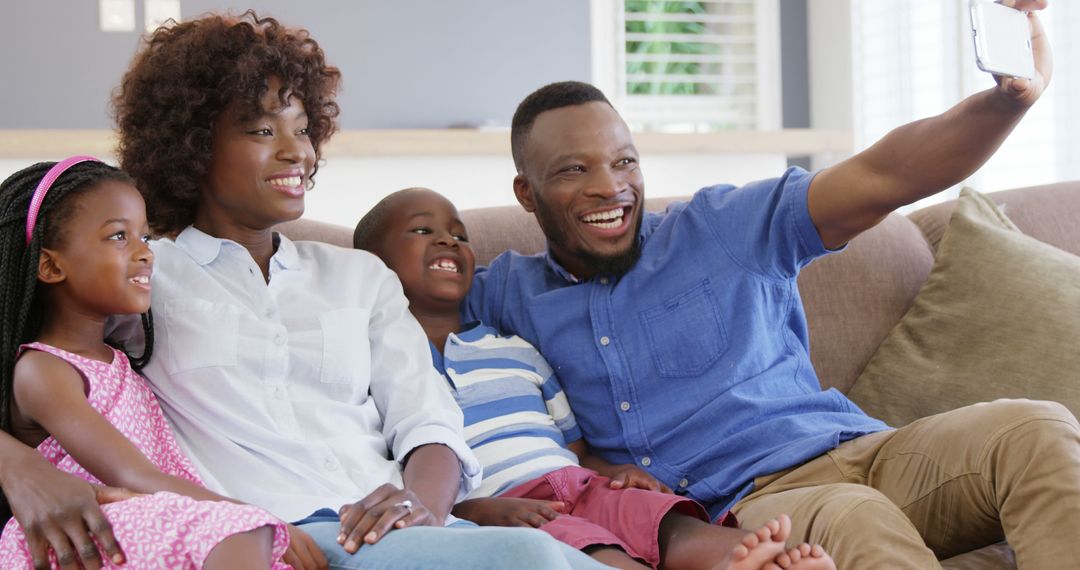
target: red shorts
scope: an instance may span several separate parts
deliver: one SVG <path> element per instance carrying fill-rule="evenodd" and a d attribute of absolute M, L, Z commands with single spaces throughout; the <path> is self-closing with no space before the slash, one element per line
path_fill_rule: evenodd
<path fill-rule="evenodd" d="M 616 545 L 632 556 L 656 568 L 660 560 L 658 533 L 661 520 L 672 510 L 709 522 L 708 512 L 695 501 L 681 496 L 633 488 L 625 489 L 610 489 L 610 479 L 582 467 L 569 466 L 552 472 L 511 489 L 499 496 L 564 502 L 566 513 L 540 527 L 559 540 L 581 550 L 592 545 Z"/>

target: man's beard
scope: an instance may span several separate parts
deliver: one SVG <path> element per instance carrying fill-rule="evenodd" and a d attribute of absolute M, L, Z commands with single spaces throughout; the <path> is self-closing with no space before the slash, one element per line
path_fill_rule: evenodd
<path fill-rule="evenodd" d="M 630 270 L 641 257 L 640 229 L 643 221 L 643 210 L 638 210 L 632 233 L 633 237 L 631 243 L 627 249 L 613 255 L 598 255 L 580 248 L 573 250 L 571 254 L 579 260 L 581 264 L 592 270 L 594 275 L 614 277 L 620 277 Z M 555 236 L 546 236 L 549 242 L 558 246 L 564 250 L 569 249 L 564 241 L 566 232 L 556 221 L 557 217 L 542 200 L 537 199 L 537 213 L 541 220 L 541 226 L 545 228 L 552 228 L 559 233 Z"/>
<path fill-rule="evenodd" d="M 641 256 L 641 244 L 638 234 L 641 222 L 640 217 L 633 233 L 634 238 L 629 248 L 619 254 L 608 256 L 600 256 L 584 251 L 576 251 L 576 256 L 587 266 L 594 269 L 596 275 L 601 276 L 620 277 L 630 270 L 638 261 Z"/>

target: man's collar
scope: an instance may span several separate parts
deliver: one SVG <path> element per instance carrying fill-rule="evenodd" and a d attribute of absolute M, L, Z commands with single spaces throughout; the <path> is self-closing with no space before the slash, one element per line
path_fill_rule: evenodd
<path fill-rule="evenodd" d="M 555 274 L 572 284 L 577 284 L 581 282 L 581 280 L 563 267 L 553 256 L 549 248 L 544 251 L 544 259 L 547 265 Z"/>

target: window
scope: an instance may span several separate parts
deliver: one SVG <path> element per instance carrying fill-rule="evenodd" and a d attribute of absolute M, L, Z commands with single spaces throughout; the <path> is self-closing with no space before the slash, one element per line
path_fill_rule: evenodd
<path fill-rule="evenodd" d="M 780 123 L 779 54 L 779 25 L 777 0 L 709 0 L 687 1 L 635 0 L 594 0 L 594 67 L 600 68 L 594 74 L 607 79 L 599 82 L 633 127 L 645 130 L 683 131 L 705 131 L 725 129 L 777 129 Z M 605 66 L 613 66 L 613 73 L 604 74 Z M 612 49 L 606 49 L 598 42 L 610 42 Z M 610 26 L 611 33 L 605 33 L 604 26 Z"/>
<path fill-rule="evenodd" d="M 921 0 L 896 0 L 889 2 L 854 0 L 853 7 L 854 62 L 853 67 L 855 110 L 854 126 L 857 150 L 868 147 L 896 126 L 942 112 L 966 96 L 993 86 L 992 76 L 979 70 L 974 62 L 967 2 L 928 3 Z M 1060 0 L 1039 14 L 1049 37 L 1054 55 L 1054 72 L 1049 89 L 987 164 L 964 183 L 984 192 L 1068 180 L 1080 179 L 1080 113 L 1075 101 L 1080 101 L 1080 40 L 1073 32 L 1080 28 L 1080 4 Z M 955 196 L 958 188 L 934 199 L 939 200 Z"/>

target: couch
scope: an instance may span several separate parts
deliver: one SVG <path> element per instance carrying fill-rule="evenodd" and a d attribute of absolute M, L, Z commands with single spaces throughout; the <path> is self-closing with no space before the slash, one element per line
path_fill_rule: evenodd
<path fill-rule="evenodd" d="M 954 202 L 946 202 L 907 215 L 891 214 L 879 225 L 855 239 L 844 252 L 821 259 L 805 269 L 798 281 L 808 317 L 813 361 L 823 386 L 848 392 L 884 338 L 909 309 L 932 268 L 935 248 L 947 226 Z M 1004 205 L 1008 216 L 1024 234 L 1080 256 L 1080 181 L 997 192 L 991 195 L 993 201 Z M 544 239 L 532 216 L 517 206 L 462 211 L 479 264 L 485 264 L 501 252 L 510 249 L 523 253 L 542 251 Z M 1013 553 L 1004 542 L 943 561 L 945 569 L 1015 569 Z M 293 239 L 318 240 L 350 248 L 352 229 L 303 219 L 280 226 L 283 233 Z M 648 210 L 661 210 L 672 198 L 647 200 Z"/>

